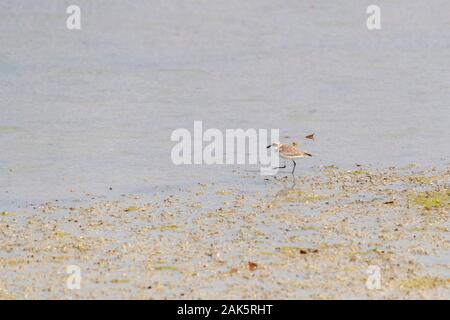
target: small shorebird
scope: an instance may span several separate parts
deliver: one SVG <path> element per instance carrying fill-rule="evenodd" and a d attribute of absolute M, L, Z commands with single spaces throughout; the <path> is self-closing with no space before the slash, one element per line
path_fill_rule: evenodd
<path fill-rule="evenodd" d="M 274 147 L 275 150 L 279 151 L 279 155 L 283 158 L 288 160 L 292 160 L 294 164 L 293 170 L 292 171 L 292 175 L 294 175 L 295 167 L 296 169 L 296 164 L 295 159 L 297 159 L 305 157 L 312 157 L 312 155 L 311 154 L 300 150 L 294 146 L 282 144 L 278 142 L 274 142 L 266 148 Z M 277 167 L 280 168 L 286 168 L 286 164 L 285 163 L 283 167 Z"/>

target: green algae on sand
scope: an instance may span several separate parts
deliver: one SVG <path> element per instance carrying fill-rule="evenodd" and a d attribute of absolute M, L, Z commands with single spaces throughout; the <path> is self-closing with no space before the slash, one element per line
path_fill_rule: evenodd
<path fill-rule="evenodd" d="M 295 247 L 289 246 L 285 246 L 277 248 L 276 248 L 279 252 L 291 257 L 293 256 L 297 256 L 306 254 L 311 253 L 318 253 L 319 251 L 318 249 L 310 248 Z"/>
<path fill-rule="evenodd" d="M 412 183 L 429 185 L 435 183 L 438 179 L 438 177 L 436 176 L 424 176 L 416 175 L 412 175 L 408 177 L 408 180 Z"/>
<path fill-rule="evenodd" d="M 320 201 L 328 199 L 328 196 L 322 194 L 310 193 L 305 192 L 298 190 L 289 190 L 283 199 L 287 202 L 291 202 L 308 203 Z"/>
<path fill-rule="evenodd" d="M 370 173 L 370 172 L 363 170 L 356 170 L 348 172 L 354 175 L 369 175 Z"/>
<path fill-rule="evenodd" d="M 15 212 L 11 212 L 3 211 L 4 212 L 0 212 L 0 216 L 5 217 L 12 217 L 16 216 L 16 213 Z"/>
<path fill-rule="evenodd" d="M 439 278 L 435 277 L 417 277 L 419 278 L 414 278 L 405 280 L 401 282 L 401 285 L 400 285 L 402 289 L 410 290 L 417 289 L 422 290 L 433 289 L 439 287 L 450 287 L 450 278 L 448 279 Z"/>
<path fill-rule="evenodd" d="M 154 267 L 154 270 L 157 271 L 178 271 L 178 269 L 176 267 L 167 265 L 160 265 L 162 266 L 158 266 Z"/>
<path fill-rule="evenodd" d="M 139 207 L 135 206 L 131 206 L 129 207 L 124 209 L 125 212 L 132 212 L 139 211 L 140 209 Z"/>
<path fill-rule="evenodd" d="M 425 192 L 421 193 L 413 199 L 415 204 L 421 206 L 426 210 L 430 210 L 434 208 L 450 208 L 450 191 L 446 191 L 432 192 Z"/>

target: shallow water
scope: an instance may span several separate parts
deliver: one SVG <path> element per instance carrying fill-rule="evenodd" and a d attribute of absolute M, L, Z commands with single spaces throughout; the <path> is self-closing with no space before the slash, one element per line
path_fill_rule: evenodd
<path fill-rule="evenodd" d="M 174 166 L 170 159 L 172 130 L 179 128 L 192 129 L 194 120 L 202 120 L 205 128 L 280 128 L 283 140 L 300 142 L 302 147 L 316 155 L 297 166 L 299 175 L 311 173 L 313 166 L 333 164 L 342 167 L 352 167 L 357 163 L 379 167 L 417 163 L 426 167 L 444 165 L 450 157 L 450 108 L 450 65 L 449 61 L 450 23 L 446 14 L 450 9 L 449 1 L 377 1 L 382 10 L 382 31 L 368 31 L 365 25 L 366 6 L 359 1 L 289 1 L 282 4 L 271 1 L 231 1 L 224 2 L 167 1 L 76 1 L 82 9 L 82 31 L 70 31 L 65 28 L 65 4 L 54 1 L 42 1 L 30 3 L 2 0 L 0 4 L 0 150 L 0 209 L 4 210 L 29 203 L 76 198 L 87 193 L 116 198 L 122 193 L 151 194 L 163 190 L 191 187 L 199 182 L 214 183 L 226 187 L 236 185 L 263 192 L 268 188 L 254 166 Z M 304 135 L 316 133 L 316 141 L 305 141 Z M 233 168 L 250 177 L 244 180 Z"/>

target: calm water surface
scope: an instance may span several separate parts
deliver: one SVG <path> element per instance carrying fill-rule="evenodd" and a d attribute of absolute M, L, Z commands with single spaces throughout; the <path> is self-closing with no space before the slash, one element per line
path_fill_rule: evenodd
<path fill-rule="evenodd" d="M 245 1 L 170 1 L 76 1 L 82 9 L 82 31 L 68 31 L 65 26 L 65 4 L 58 1 L 23 2 L 0 0 L 0 211 L 31 202 L 73 198 L 85 193 L 115 196 L 124 193 L 154 193 L 161 189 L 175 190 L 204 182 L 262 190 L 266 187 L 253 167 L 214 166 L 174 166 L 170 159 L 172 130 L 179 128 L 192 129 L 194 120 L 202 120 L 205 128 L 279 128 L 286 141 L 300 141 L 304 148 L 317 156 L 297 166 L 299 175 L 314 172 L 313 166 L 333 164 L 346 169 L 358 163 L 378 167 L 416 163 L 423 166 L 438 166 L 447 164 L 450 157 L 450 39 L 449 0 L 377 1 L 382 10 L 382 31 L 368 31 L 365 25 L 367 4 L 360 1 Z M 305 141 L 304 136 L 316 132 L 317 141 Z M 251 172 L 256 176 L 252 179 L 242 179 Z"/>

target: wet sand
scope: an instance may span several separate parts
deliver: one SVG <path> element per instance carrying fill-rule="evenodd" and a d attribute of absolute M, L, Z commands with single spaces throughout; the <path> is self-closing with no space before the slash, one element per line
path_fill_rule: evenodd
<path fill-rule="evenodd" d="M 418 299 L 450 299 L 450 245 L 448 216 L 450 207 L 450 166 L 437 169 L 426 169 L 412 165 L 407 167 L 378 169 L 360 166 L 349 171 L 330 166 L 316 167 L 317 174 L 298 176 L 294 184 L 287 170 L 274 177 L 265 178 L 256 174 L 238 170 L 231 173 L 243 181 L 261 180 L 265 187 L 256 191 L 240 186 L 224 189 L 201 181 L 189 188 L 182 188 L 176 192 L 162 191 L 154 194 L 124 195 L 110 201 L 99 195 L 86 194 L 74 201 L 53 200 L 42 204 L 32 204 L 14 211 L 0 212 L 0 299 L 38 298 L 67 299 L 129 298 L 136 299 L 339 299 L 347 298 Z M 67 265 L 79 265 L 82 275 L 81 290 L 67 289 Z M 369 265 L 378 267 L 381 275 L 381 289 L 369 289 L 366 285 Z"/>

